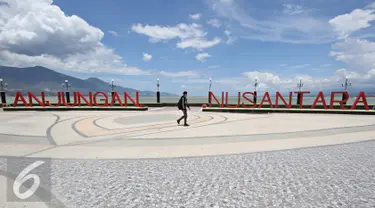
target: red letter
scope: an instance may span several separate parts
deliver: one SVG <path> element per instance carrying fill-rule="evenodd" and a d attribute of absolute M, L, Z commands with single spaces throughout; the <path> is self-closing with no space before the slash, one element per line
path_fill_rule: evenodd
<path fill-rule="evenodd" d="M 369 110 L 369 108 L 366 97 L 364 92 L 360 92 L 353 104 L 351 108 L 351 110 L 354 110 L 359 102 L 364 103 L 364 106 L 365 110 Z"/>
<path fill-rule="evenodd" d="M 26 101 L 21 92 L 17 92 L 16 95 L 13 105 L 15 108 L 20 100 L 21 101 L 22 101 L 25 107 L 29 106 L 28 105 Z"/>
<path fill-rule="evenodd" d="M 111 105 L 112 107 L 114 103 L 115 101 L 116 99 L 121 107 L 122 106 L 122 102 L 117 92 L 113 92 L 111 103 Z M 139 99 L 137 95 L 136 98 L 136 99 L 138 103 L 138 99 Z"/>
<path fill-rule="evenodd" d="M 106 93 L 102 92 L 96 92 L 93 97 L 93 104 L 97 107 L 108 107 L 108 97 Z M 105 104 L 103 106 L 96 103 L 98 102 L 96 102 L 97 98 L 96 100 L 97 95 L 98 95 L 101 94 L 105 97 Z"/>
<path fill-rule="evenodd" d="M 32 106 L 32 100 L 34 97 L 35 101 L 37 101 L 40 106 L 45 107 L 45 99 L 44 92 L 41 92 L 42 101 L 38 100 L 40 99 L 36 97 L 32 92 L 28 92 L 29 104 L 29 106 Z"/>
<path fill-rule="evenodd" d="M 276 102 L 275 107 L 278 108 L 278 102 L 279 98 L 281 99 L 286 107 L 287 108 L 291 108 L 292 104 L 292 92 L 290 92 L 289 99 L 289 106 L 287 103 L 284 98 L 283 98 L 279 92 L 276 92 Z"/>
<path fill-rule="evenodd" d="M 268 102 L 270 104 L 270 108 L 274 107 L 272 106 L 272 102 L 268 92 L 265 92 L 265 93 L 261 102 L 259 106 L 259 108 L 262 108 L 262 106 L 264 102 Z M 267 99 L 268 100 L 265 99 L 266 97 Z"/>
<path fill-rule="evenodd" d="M 300 99 L 299 104 L 300 102 L 300 107 L 302 110 L 303 104 L 303 95 L 306 94 L 310 94 L 310 92 L 308 91 L 302 91 L 300 92 L 295 92 L 296 94 L 300 94 Z"/>
<path fill-rule="evenodd" d="M 77 92 L 76 97 L 77 95 L 78 101 L 78 106 L 81 106 L 81 97 L 87 105 L 88 106 L 90 106 L 91 108 L 92 104 L 92 97 L 91 99 L 92 94 L 93 93 L 89 92 L 89 99 L 90 101 L 87 100 L 82 94 L 83 93 Z"/>
<path fill-rule="evenodd" d="M 61 93 L 62 97 L 61 95 L 63 101 L 63 105 L 67 107 L 74 107 L 77 103 L 77 96 L 75 95 L 77 95 L 75 91 L 73 94 L 74 98 L 74 102 L 73 105 L 69 105 L 66 101 L 65 97 L 65 93 Z"/>
<path fill-rule="evenodd" d="M 331 109 L 333 109 L 334 105 L 334 102 L 338 102 L 339 103 L 342 110 L 347 110 L 349 109 L 345 108 L 344 104 L 342 103 L 347 102 L 348 98 L 349 100 L 349 96 L 348 92 L 344 91 L 346 92 L 331 92 L 330 108 Z M 346 99 L 344 100 L 343 101 L 340 97 L 340 100 L 335 100 L 335 95 L 338 94 L 344 94 L 345 93 L 346 95 Z"/>
<path fill-rule="evenodd" d="M 244 99 L 248 101 L 254 105 L 250 106 L 250 108 L 255 108 L 257 107 L 255 102 L 252 100 L 251 100 L 247 97 L 245 96 L 248 94 L 254 95 L 253 96 L 254 99 L 255 95 L 253 92 L 244 92 L 246 93 L 242 93 L 244 94 L 242 95 Z M 245 108 L 249 108 L 243 103 L 242 102 L 242 107 Z"/>
<path fill-rule="evenodd" d="M 211 99 L 209 99 L 210 103 L 209 104 L 211 108 L 212 106 L 212 97 L 214 98 L 216 102 L 219 106 L 221 108 L 225 107 L 224 106 L 224 92 L 222 92 L 222 103 L 220 103 L 214 94 L 213 94 L 210 90 L 209 95 Z"/>
<path fill-rule="evenodd" d="M 46 101 L 46 105 L 50 106 L 51 107 L 57 107 L 61 105 L 61 93 L 60 92 L 56 92 L 59 94 L 57 94 L 58 102 L 56 105 L 53 105 L 49 102 L 51 101 Z"/>
<path fill-rule="evenodd" d="M 229 93 L 227 91 L 226 94 L 226 107 L 231 108 L 238 108 L 240 104 L 240 98 L 241 94 L 242 93 L 238 92 L 238 99 L 237 97 L 238 102 L 236 103 L 239 103 L 235 106 L 230 106 L 228 102 Z"/>
<path fill-rule="evenodd" d="M 129 98 L 131 102 L 132 102 L 134 106 L 138 107 L 139 103 L 135 102 L 131 96 L 126 92 L 124 92 L 124 106 L 127 106 L 127 99 Z"/>
<path fill-rule="evenodd" d="M 317 103 L 320 102 L 323 104 L 324 109 L 327 109 L 327 107 L 323 92 L 319 92 L 311 108 L 311 109 L 315 109 Z"/>

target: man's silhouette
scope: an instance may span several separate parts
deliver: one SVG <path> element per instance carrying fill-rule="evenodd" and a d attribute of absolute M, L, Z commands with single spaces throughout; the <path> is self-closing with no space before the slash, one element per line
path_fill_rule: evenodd
<path fill-rule="evenodd" d="M 179 119 L 177 121 L 178 124 L 180 124 L 180 122 L 183 118 L 184 120 L 184 126 L 190 126 L 187 123 L 187 107 L 190 111 L 190 108 L 187 101 L 187 92 L 185 91 L 184 90 L 183 95 L 180 99 L 178 103 L 178 108 L 183 112 L 183 116 Z"/>

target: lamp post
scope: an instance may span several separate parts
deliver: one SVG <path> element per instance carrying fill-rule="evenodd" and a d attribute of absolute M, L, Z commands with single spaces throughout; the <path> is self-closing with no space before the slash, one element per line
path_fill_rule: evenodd
<path fill-rule="evenodd" d="M 156 83 L 157 89 L 156 95 L 157 97 L 157 103 L 160 103 L 160 81 L 158 77 L 157 79 L 157 85 Z"/>
<path fill-rule="evenodd" d="M 341 84 L 343 88 L 344 86 L 344 91 L 346 92 L 348 91 L 348 87 L 352 86 L 351 85 L 351 84 L 348 80 L 346 77 L 345 82 L 346 83 L 342 84 Z M 342 97 L 342 101 L 344 101 L 343 104 L 346 105 L 347 94 L 345 93 L 343 93 Z"/>
<path fill-rule="evenodd" d="M 114 83 L 114 79 L 112 79 L 110 85 L 109 85 L 111 88 L 111 95 L 113 101 L 113 98 L 116 86 Z M 115 99 L 114 102 L 115 104 Z"/>
<path fill-rule="evenodd" d="M 69 105 L 70 103 L 70 95 L 69 88 L 71 88 L 71 86 L 68 82 L 68 80 L 65 80 L 64 84 L 63 82 L 62 85 L 65 89 L 66 101 Z"/>
<path fill-rule="evenodd" d="M 257 101 L 257 93 L 258 81 L 256 77 L 254 85 L 254 102 L 256 105 Z"/>
<path fill-rule="evenodd" d="M 6 104 L 6 97 L 4 89 L 5 88 L 7 87 L 7 83 L 4 83 L 2 78 L 0 78 L 0 95 L 2 104 Z"/>
<path fill-rule="evenodd" d="M 305 85 L 302 83 L 302 79 L 301 78 L 298 84 L 297 83 L 298 90 L 297 101 L 297 105 L 301 104 L 300 103 L 301 93 L 302 87 Z"/>
<path fill-rule="evenodd" d="M 211 102 L 211 94 L 212 82 L 212 78 L 209 78 L 209 84 L 208 97 L 208 101 L 210 105 Z"/>

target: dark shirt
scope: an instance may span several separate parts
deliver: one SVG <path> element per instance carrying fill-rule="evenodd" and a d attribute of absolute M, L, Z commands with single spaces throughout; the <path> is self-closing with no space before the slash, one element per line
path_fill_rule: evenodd
<path fill-rule="evenodd" d="M 182 98 L 182 109 L 185 110 L 188 108 L 190 108 L 188 104 L 187 99 L 186 97 L 182 96 L 181 100 Z"/>

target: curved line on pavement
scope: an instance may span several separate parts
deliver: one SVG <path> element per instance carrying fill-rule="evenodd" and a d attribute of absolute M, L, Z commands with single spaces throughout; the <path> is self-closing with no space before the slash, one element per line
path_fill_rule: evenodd
<path fill-rule="evenodd" d="M 51 145 L 57 146 L 56 145 L 58 144 L 54 141 L 51 131 L 52 133 L 52 129 L 57 123 L 58 125 L 59 119 L 60 121 L 60 116 L 59 116 L 55 114 L 51 114 L 56 117 L 56 119 L 54 123 L 50 126 L 47 128 L 46 133 L 47 139 Z"/>

